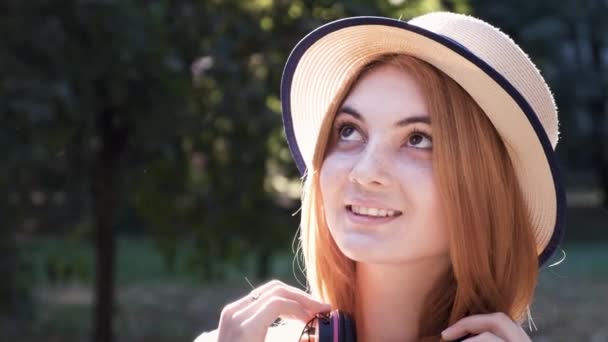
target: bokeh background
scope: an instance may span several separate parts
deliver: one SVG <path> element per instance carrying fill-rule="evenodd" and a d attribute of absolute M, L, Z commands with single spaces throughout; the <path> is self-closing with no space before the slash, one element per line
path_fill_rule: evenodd
<path fill-rule="evenodd" d="M 2 0 L 0 7 L 0 275 L 0 341 L 137 341 L 156 342 L 191 341 L 198 333 L 216 328 L 221 308 L 272 277 L 301 288 L 305 282 L 300 262 L 294 256 L 300 181 L 288 150 L 281 126 L 279 84 L 283 66 L 292 47 L 310 30 L 333 19 L 354 15 L 384 15 L 405 20 L 419 14 L 441 9 L 473 14 L 501 27 L 532 56 L 551 86 L 560 109 L 561 139 L 557 151 L 568 191 L 567 231 L 562 247 L 551 263 L 562 261 L 559 265 L 542 268 L 532 314 L 537 330 L 531 333 L 534 341 L 608 341 L 608 36 L 608 3 L 604 0 L 555 1 L 551 0 L 361 0 L 357 1 L 267 0 L 26 0 Z"/>

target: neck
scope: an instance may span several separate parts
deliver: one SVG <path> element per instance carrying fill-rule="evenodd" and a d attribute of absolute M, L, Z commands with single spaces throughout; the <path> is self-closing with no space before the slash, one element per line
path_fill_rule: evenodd
<path fill-rule="evenodd" d="M 417 341 L 419 331 L 419 322 L 425 299 L 434 283 L 450 267 L 449 259 L 441 258 L 412 261 L 404 264 L 376 264 L 357 262 L 356 267 L 358 310 L 360 314 L 356 324 L 358 342 L 383 341 L 390 342 Z"/>

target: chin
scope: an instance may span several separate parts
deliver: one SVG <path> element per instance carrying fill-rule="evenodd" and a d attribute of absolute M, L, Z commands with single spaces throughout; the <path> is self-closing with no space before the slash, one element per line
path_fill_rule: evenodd
<path fill-rule="evenodd" d="M 449 259 L 449 253 L 446 251 L 426 251 L 404 248 L 397 248 L 393 245 L 389 246 L 368 236 L 355 236 L 360 234 L 355 233 L 354 236 L 342 236 L 340 240 L 336 240 L 339 250 L 348 258 L 357 262 L 373 264 L 406 264 L 412 262 L 429 261 L 441 259 Z M 402 246 L 412 246 L 412 242 L 404 242 Z M 347 235 L 354 233 L 345 233 Z"/>
<path fill-rule="evenodd" d="M 340 241 L 337 241 L 338 247 L 343 254 L 348 258 L 356 262 L 375 263 L 394 262 L 395 254 L 388 251 L 386 247 L 383 247 L 381 243 L 369 241 L 363 241 L 360 237 L 356 239 L 351 239 L 347 238 Z"/>

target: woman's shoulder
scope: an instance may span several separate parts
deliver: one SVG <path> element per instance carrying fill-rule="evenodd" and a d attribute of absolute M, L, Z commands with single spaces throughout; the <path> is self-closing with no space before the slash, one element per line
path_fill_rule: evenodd
<path fill-rule="evenodd" d="M 297 341 L 300 337 L 305 324 L 295 320 L 283 320 L 283 323 L 279 325 L 270 327 L 266 336 L 265 342 L 274 342 Z M 212 331 L 204 332 L 195 339 L 194 342 L 217 342 L 218 334 L 218 330 L 216 329 Z M 308 341 L 304 337 L 301 341 Z"/>

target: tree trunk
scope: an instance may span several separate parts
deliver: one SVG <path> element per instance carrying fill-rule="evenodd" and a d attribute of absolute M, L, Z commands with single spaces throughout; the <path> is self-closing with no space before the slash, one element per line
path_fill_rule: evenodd
<path fill-rule="evenodd" d="M 96 255 L 95 303 L 94 342 L 109 342 L 113 341 L 112 321 L 114 306 L 114 265 L 115 245 L 113 227 L 114 201 L 114 170 L 108 165 L 103 165 L 99 162 L 94 171 L 93 185 L 94 201 L 95 233 Z"/>
<path fill-rule="evenodd" d="M 115 244 L 114 217 L 119 199 L 116 190 L 117 177 L 120 173 L 120 159 L 125 150 L 128 130 L 126 125 L 117 120 L 118 109 L 106 105 L 96 118 L 97 130 L 100 144 L 96 152 L 92 173 L 92 186 L 94 213 L 96 258 L 95 263 L 96 265 L 93 342 L 112 342 L 114 338 L 112 321 L 115 307 L 114 303 L 115 283 L 114 279 L 115 259 Z"/>

